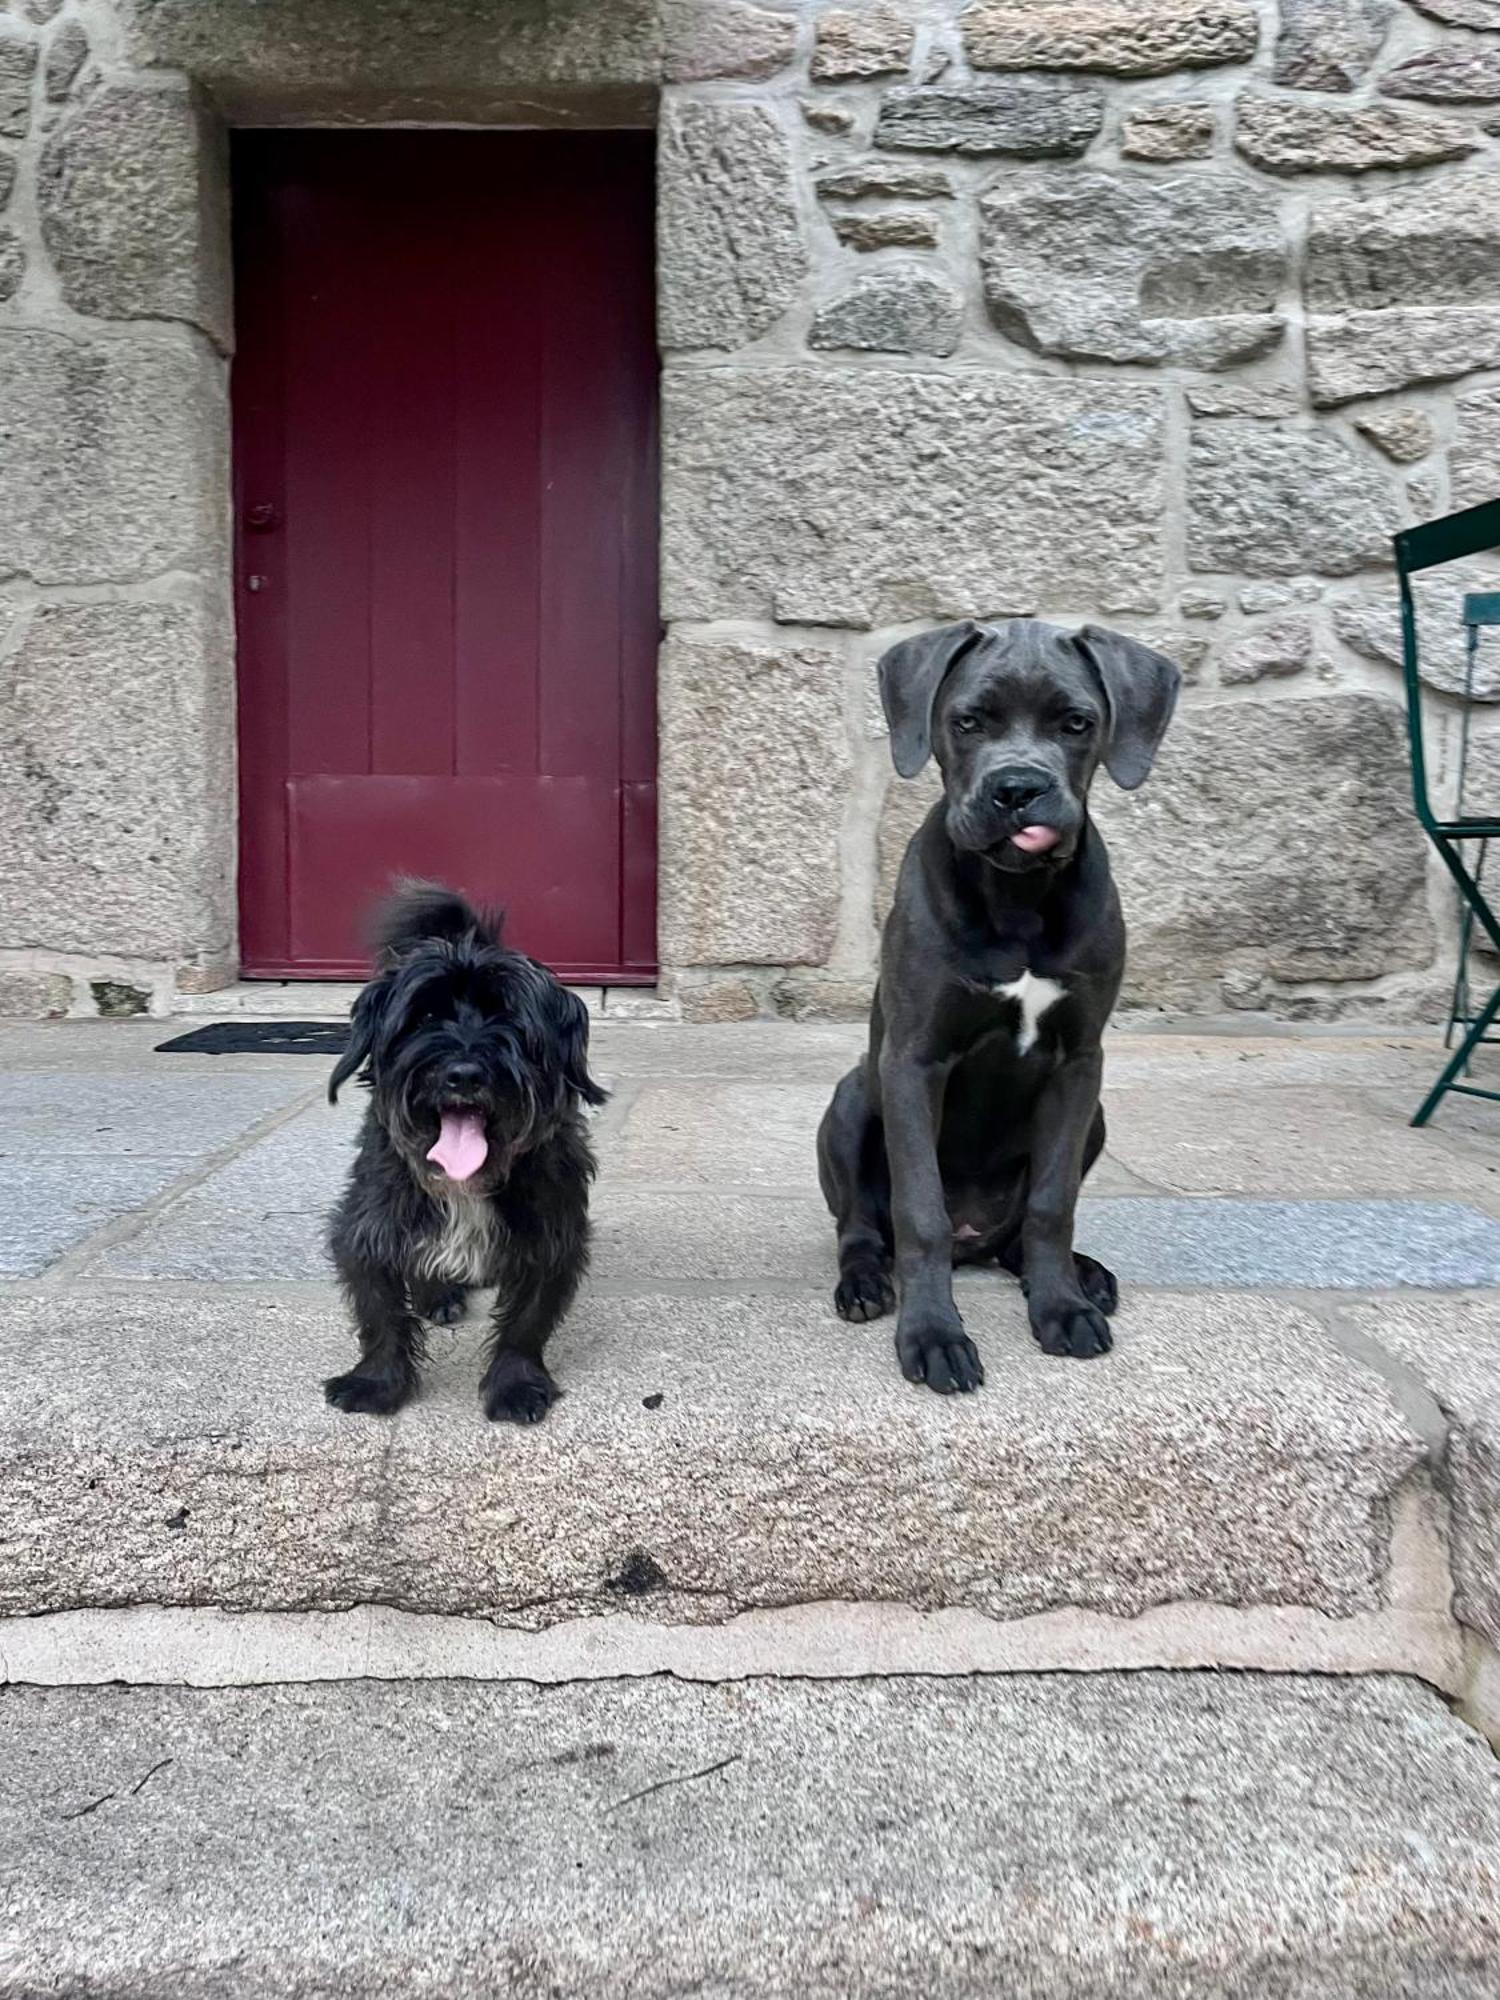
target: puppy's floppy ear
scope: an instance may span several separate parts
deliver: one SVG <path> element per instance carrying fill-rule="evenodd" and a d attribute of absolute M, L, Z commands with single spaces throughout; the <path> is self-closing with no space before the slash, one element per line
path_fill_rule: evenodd
<path fill-rule="evenodd" d="M 1148 775 L 1173 712 L 1181 684 L 1181 671 L 1168 657 L 1141 643 L 1106 628 L 1089 625 L 1081 629 L 1074 640 L 1093 668 L 1104 690 L 1110 729 L 1102 758 L 1112 778 L 1122 789 L 1136 790 Z"/>
<path fill-rule="evenodd" d="M 336 1104 L 339 1090 L 367 1061 L 373 1050 L 379 1020 L 389 989 L 386 980 L 370 982 L 358 995 L 351 1011 L 349 1043 L 330 1076 L 328 1090 L 328 1102 Z"/>
<path fill-rule="evenodd" d="M 892 758 L 898 774 L 904 778 L 914 777 L 927 762 L 931 746 L 931 718 L 936 697 L 946 676 L 964 652 L 982 635 L 983 628 L 971 620 L 934 629 L 894 645 L 880 659 L 877 669 L 882 702 L 888 726 Z"/>
<path fill-rule="evenodd" d="M 561 1068 L 565 1084 L 588 1104 L 595 1107 L 601 1106 L 608 1100 L 608 1093 L 595 1083 L 588 1071 L 589 1014 L 586 1005 L 578 995 L 554 980 L 550 981 L 552 989 L 550 1012 L 559 1047 Z"/>
<path fill-rule="evenodd" d="M 377 910 L 372 926 L 372 948 L 377 965 L 390 965 L 415 946 L 432 940 L 454 943 L 471 936 L 483 944 L 498 945 L 503 924 L 503 913 L 477 910 L 461 894 L 438 884 L 412 879 L 399 880 L 390 899 Z"/>

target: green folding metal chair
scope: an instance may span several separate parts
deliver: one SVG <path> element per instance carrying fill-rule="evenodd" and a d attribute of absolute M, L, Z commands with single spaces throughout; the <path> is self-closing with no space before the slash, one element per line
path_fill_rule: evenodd
<path fill-rule="evenodd" d="M 1485 843 L 1500 834 L 1500 813 L 1469 814 L 1464 797 L 1469 715 L 1480 636 L 1486 627 L 1500 626 L 1500 592 L 1475 592 L 1464 599 L 1468 646 L 1456 814 L 1443 819 L 1433 809 L 1428 790 L 1416 608 L 1410 579 L 1416 574 L 1500 547 L 1500 503 L 1499 499 L 1402 532 L 1394 538 L 1402 614 L 1404 672 L 1413 793 L 1417 815 L 1459 891 L 1462 911 L 1460 954 L 1447 1040 L 1461 1027 L 1462 1036 L 1447 1065 L 1410 1122 L 1423 1126 L 1447 1092 L 1500 1101 L 1500 1092 L 1468 1081 L 1473 1050 L 1491 1041 L 1489 1031 L 1500 1011 L 1500 983 L 1476 1012 L 1469 991 L 1468 957 L 1476 923 L 1500 954 L 1500 925 L 1482 889 Z M 1472 866 L 1464 850 L 1469 843 L 1479 844 Z"/>

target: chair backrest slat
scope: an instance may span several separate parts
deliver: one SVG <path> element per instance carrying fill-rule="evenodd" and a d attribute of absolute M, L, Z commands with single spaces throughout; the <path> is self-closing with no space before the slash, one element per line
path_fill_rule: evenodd
<path fill-rule="evenodd" d="M 1500 500 L 1496 500 L 1402 531 L 1394 539 L 1398 571 L 1406 575 L 1500 547 Z"/>

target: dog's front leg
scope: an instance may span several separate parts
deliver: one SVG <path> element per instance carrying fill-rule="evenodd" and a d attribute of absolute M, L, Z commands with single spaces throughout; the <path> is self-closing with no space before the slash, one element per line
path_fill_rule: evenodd
<path fill-rule="evenodd" d="M 1103 1058 L 1097 1049 L 1072 1056 L 1047 1080 L 1034 1117 L 1029 1189 L 1022 1233 L 1023 1273 L 1032 1330 L 1044 1352 L 1086 1358 L 1107 1352 L 1112 1343 L 1107 1315 L 1083 1293 L 1073 1252 L 1074 1219 L 1089 1132 L 1098 1107 Z"/>
<path fill-rule="evenodd" d="M 350 1413 L 390 1414 L 411 1398 L 418 1386 L 423 1344 L 422 1327 L 411 1311 L 405 1286 L 398 1271 L 363 1257 L 349 1245 L 335 1242 L 335 1260 L 357 1324 L 362 1359 L 354 1370 L 325 1380 L 325 1397 L 334 1407 Z"/>
<path fill-rule="evenodd" d="M 985 1379 L 977 1348 L 966 1334 L 952 1295 L 952 1229 L 939 1168 L 937 1148 L 947 1067 L 891 1050 L 888 1043 L 880 1062 L 881 1100 L 892 1185 L 892 1214 L 899 1307 L 895 1343 L 902 1374 L 941 1393 L 973 1390 Z"/>
<path fill-rule="evenodd" d="M 571 1304 L 587 1264 L 587 1201 L 581 1200 L 562 1207 L 508 1214 L 509 1235 L 506 1262 L 493 1313 L 493 1344 L 481 1387 L 482 1404 L 489 1419 L 531 1424 L 541 1421 L 561 1391 L 543 1362 L 545 1344 Z"/>

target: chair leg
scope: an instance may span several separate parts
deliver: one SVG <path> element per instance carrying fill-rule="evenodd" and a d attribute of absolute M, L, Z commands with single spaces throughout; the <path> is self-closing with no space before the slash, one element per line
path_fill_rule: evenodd
<path fill-rule="evenodd" d="M 1412 1119 L 1411 1124 L 1417 1128 L 1425 1125 L 1440 1101 L 1468 1062 L 1473 1050 L 1481 1041 L 1500 1010 L 1500 986 L 1497 986 L 1480 1014 L 1475 1020 L 1435 1084 Z"/>

